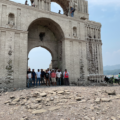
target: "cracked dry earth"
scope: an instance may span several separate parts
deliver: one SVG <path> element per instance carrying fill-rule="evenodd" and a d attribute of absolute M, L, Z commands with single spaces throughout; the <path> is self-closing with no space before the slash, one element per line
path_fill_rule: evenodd
<path fill-rule="evenodd" d="M 111 87 L 51 87 L 47 88 L 47 87 L 40 88 L 36 88 L 20 90 L 12 92 L 1 93 L 0 96 L 0 120 L 120 120 L 120 87 L 118 86 L 115 86 Z"/>

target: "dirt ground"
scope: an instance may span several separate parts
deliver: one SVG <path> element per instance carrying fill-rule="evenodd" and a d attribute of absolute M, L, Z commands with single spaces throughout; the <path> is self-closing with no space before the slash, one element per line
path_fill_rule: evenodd
<path fill-rule="evenodd" d="M 20 90 L 14 91 L 12 92 L 0 93 L 0 120 L 120 120 L 120 86 L 102 87 L 104 86 L 98 87 L 75 87 L 69 86 L 71 87 L 47 87 L 35 88 Z"/>

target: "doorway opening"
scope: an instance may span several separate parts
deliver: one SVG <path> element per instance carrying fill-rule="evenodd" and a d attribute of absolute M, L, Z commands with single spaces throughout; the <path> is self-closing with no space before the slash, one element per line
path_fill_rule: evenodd
<path fill-rule="evenodd" d="M 50 67 L 51 67 L 52 56 L 50 52 L 46 49 L 41 47 L 35 47 L 37 48 L 33 48 L 29 53 L 28 58 L 29 58 L 28 63 L 28 68 L 32 69 L 30 70 L 34 69 L 35 71 L 36 73 L 38 69 L 42 69 L 45 70 L 49 68 Z"/>
<path fill-rule="evenodd" d="M 29 52 L 28 59 L 28 65 L 31 69 L 35 69 L 35 72 L 39 73 L 39 77 L 35 77 L 34 76 L 34 81 L 32 77 L 32 83 L 31 80 L 31 71 L 29 71 L 28 70 L 27 75 L 30 75 L 27 80 L 27 84 L 29 87 L 29 83 L 31 86 L 35 86 L 35 80 L 37 85 L 39 83 L 38 82 L 38 78 L 40 78 L 40 75 L 41 73 L 41 81 L 40 79 L 41 83 L 39 86 L 42 85 L 42 83 L 44 86 L 46 82 L 47 85 L 46 79 L 47 81 L 46 76 L 45 76 L 48 72 L 49 71 L 49 74 L 51 73 L 50 69 L 45 72 L 47 73 L 44 74 L 42 78 L 42 72 L 36 70 L 39 69 L 46 69 L 50 67 L 55 70 L 58 69 L 62 70 L 64 68 L 62 50 L 63 41 L 65 37 L 64 38 L 64 34 L 59 24 L 52 20 L 53 19 L 44 18 L 41 18 L 34 20 L 30 25 L 28 29 L 29 33 L 28 34 L 28 54 Z M 48 50 L 49 55 L 47 55 L 47 53 L 42 52 L 42 53 L 37 50 L 36 47 L 38 48 L 42 48 Z M 53 83 L 51 79 L 51 86 L 52 84 Z M 49 64 L 52 62 L 52 65 Z M 35 52 L 32 51 L 36 50 L 35 51 Z M 34 60 L 31 59 L 35 58 L 34 59 Z M 33 85 L 30 84 L 34 83 L 33 84 Z M 31 56 L 32 53 L 32 58 Z M 31 64 L 32 61 L 32 66 Z M 35 56 L 36 54 L 36 58 Z M 43 81 L 44 81 L 43 83 L 42 82 Z M 44 58 L 46 59 L 43 59 Z M 43 61 L 40 61 L 41 60 Z M 48 61 L 45 61 L 46 60 Z M 45 66 L 42 66 L 43 65 Z"/>
<path fill-rule="evenodd" d="M 54 12 L 59 14 L 63 14 L 63 10 L 61 6 L 55 2 L 51 2 L 51 12 Z"/>

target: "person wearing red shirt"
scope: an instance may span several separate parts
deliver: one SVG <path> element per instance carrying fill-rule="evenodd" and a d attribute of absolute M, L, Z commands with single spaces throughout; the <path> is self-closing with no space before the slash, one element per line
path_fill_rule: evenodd
<path fill-rule="evenodd" d="M 52 70 L 51 74 L 51 78 L 53 86 L 56 85 L 56 74 L 54 70 Z"/>
<path fill-rule="evenodd" d="M 66 68 L 65 71 L 63 75 L 64 79 L 64 83 L 65 85 L 69 85 L 69 71 L 68 73 Z"/>

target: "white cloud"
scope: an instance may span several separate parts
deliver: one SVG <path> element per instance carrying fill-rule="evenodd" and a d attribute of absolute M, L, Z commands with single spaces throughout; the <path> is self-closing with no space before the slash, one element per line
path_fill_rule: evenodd
<path fill-rule="evenodd" d="M 89 3 L 95 5 L 115 5 L 120 6 L 120 0 L 88 0 Z"/>

